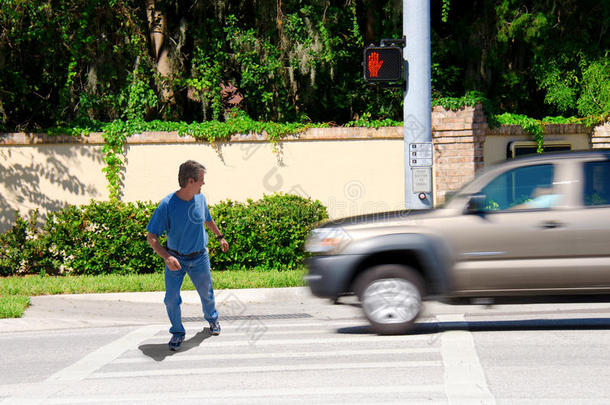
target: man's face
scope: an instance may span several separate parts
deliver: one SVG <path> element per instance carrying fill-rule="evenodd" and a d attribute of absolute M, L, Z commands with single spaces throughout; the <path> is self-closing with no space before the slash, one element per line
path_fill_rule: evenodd
<path fill-rule="evenodd" d="M 188 182 L 189 182 L 189 186 L 195 195 L 196 194 L 200 194 L 202 186 L 205 184 L 204 177 L 204 172 L 200 171 L 198 180 L 189 179 Z"/>

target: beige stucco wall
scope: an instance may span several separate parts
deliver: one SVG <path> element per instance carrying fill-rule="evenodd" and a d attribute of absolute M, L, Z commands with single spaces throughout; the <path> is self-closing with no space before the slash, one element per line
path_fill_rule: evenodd
<path fill-rule="evenodd" d="M 107 199 L 106 182 L 101 170 L 104 166 L 99 145 L 59 145 L 43 144 L 34 146 L 0 146 L 0 231 L 4 231 L 14 223 L 14 210 L 24 213 L 37 208 L 43 213 L 61 208 L 67 203 L 78 204 L 85 204 L 91 199 Z"/>
<path fill-rule="evenodd" d="M 210 204 L 229 199 L 240 201 L 259 198 L 266 194 L 277 192 L 292 193 L 319 200 L 328 208 L 331 218 L 377 211 L 381 209 L 401 209 L 404 205 L 403 145 L 402 140 L 383 139 L 379 140 L 294 141 L 282 143 L 281 154 L 274 153 L 269 143 L 244 143 L 220 145 L 218 151 L 207 144 L 165 145 L 130 145 L 127 155 L 128 163 L 125 179 L 124 201 L 158 200 L 177 188 L 177 172 L 179 164 L 188 159 L 194 159 L 204 164 L 207 169 L 204 192 Z"/>
<path fill-rule="evenodd" d="M 403 141 L 392 128 L 390 137 L 378 139 L 353 139 L 295 140 L 282 142 L 279 152 L 274 152 L 268 141 L 226 143 L 220 144 L 215 148 L 207 143 L 186 142 L 180 143 L 130 143 L 127 148 L 123 201 L 149 200 L 156 201 L 178 188 L 177 173 L 179 164 L 188 159 L 200 160 L 207 168 L 206 184 L 203 190 L 211 204 L 228 199 L 239 201 L 258 198 L 276 192 L 293 193 L 319 200 L 327 207 L 331 218 L 404 208 Z M 19 210 L 22 214 L 38 207 L 43 214 L 50 210 L 56 210 L 67 204 L 86 204 L 90 199 L 107 200 L 106 180 L 102 172 L 104 166 L 100 144 L 66 144 L 0 145 L 0 232 L 8 229 L 14 222 L 13 210 Z"/>

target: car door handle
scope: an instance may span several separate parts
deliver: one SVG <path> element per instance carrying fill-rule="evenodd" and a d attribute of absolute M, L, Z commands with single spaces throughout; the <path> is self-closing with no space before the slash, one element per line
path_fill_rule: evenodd
<path fill-rule="evenodd" d="M 547 229 L 553 229 L 562 227 L 564 225 L 560 222 L 556 221 L 546 221 L 541 224 L 541 226 L 542 228 Z"/>

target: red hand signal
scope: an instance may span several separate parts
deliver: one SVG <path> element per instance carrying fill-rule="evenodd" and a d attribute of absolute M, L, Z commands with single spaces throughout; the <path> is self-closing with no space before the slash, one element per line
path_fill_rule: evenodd
<path fill-rule="evenodd" d="M 378 73 L 380 69 L 383 64 L 383 60 L 379 61 L 379 53 L 377 52 L 372 52 L 369 54 L 368 61 L 368 68 L 370 73 L 370 77 L 378 77 Z"/>

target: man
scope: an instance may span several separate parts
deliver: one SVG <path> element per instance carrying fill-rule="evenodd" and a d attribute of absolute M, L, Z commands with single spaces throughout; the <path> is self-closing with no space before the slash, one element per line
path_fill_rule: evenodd
<path fill-rule="evenodd" d="M 189 275 L 201 299 L 204 316 L 209 323 L 212 335 L 218 335 L 221 330 L 216 309 L 207 249 L 208 235 L 203 225 L 210 229 L 220 241 L 222 252 L 229 250 L 229 245 L 211 217 L 205 198 L 201 192 L 201 187 L 205 184 L 204 177 L 206 170 L 204 166 L 197 162 L 190 160 L 180 165 L 178 178 L 180 189 L 164 198 L 159 204 L 147 226 L 147 240 L 152 249 L 165 261 L 165 287 L 166 291 L 164 300 L 171 325 L 170 331 L 172 337 L 169 343 L 169 350 L 178 351 L 185 336 L 185 330 L 181 320 L 181 303 L 180 290 L 185 274 Z M 160 244 L 159 237 L 165 233 L 167 234 L 167 249 Z"/>

